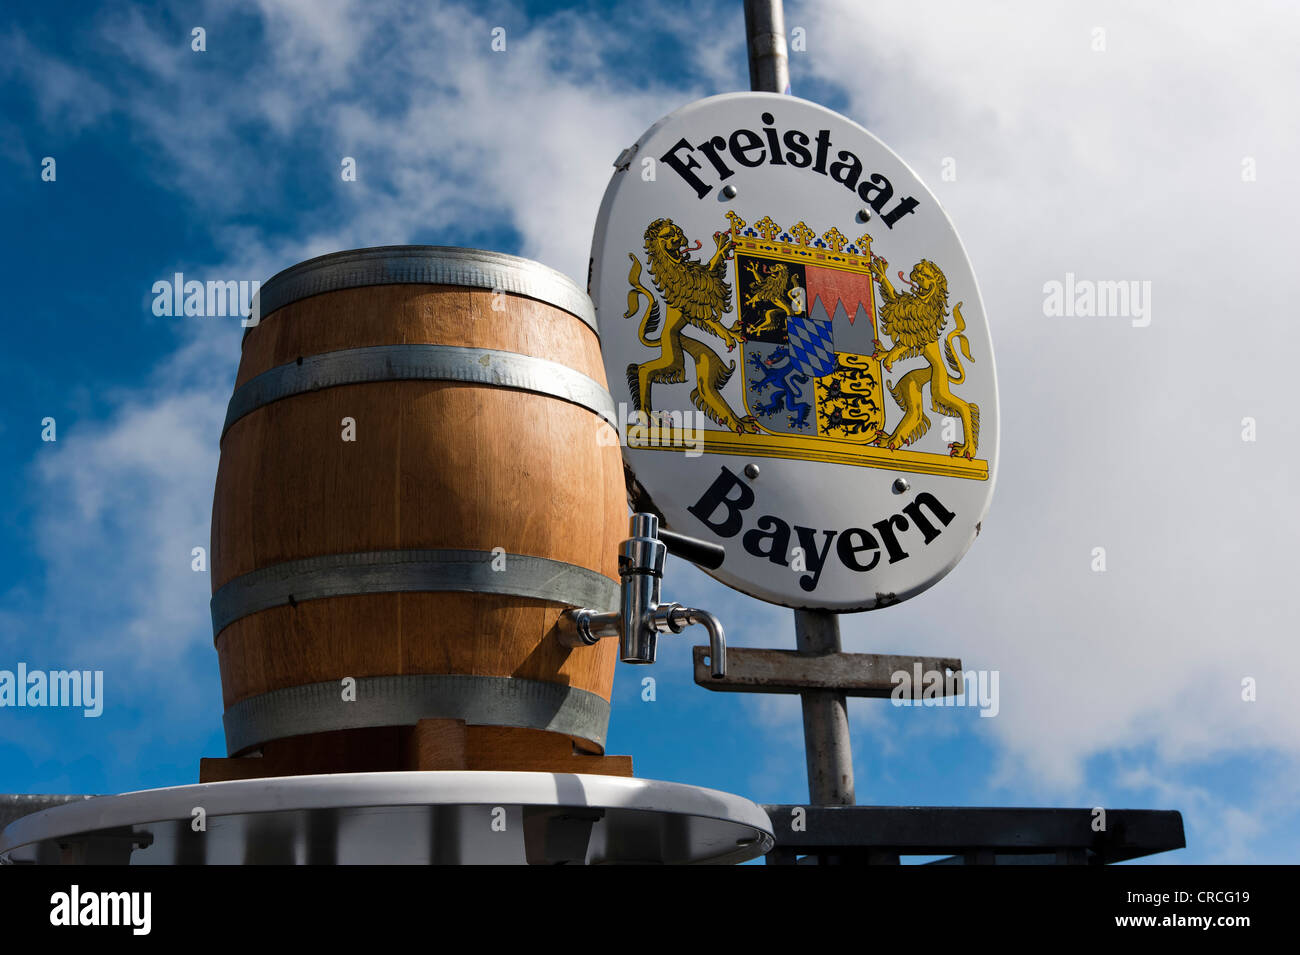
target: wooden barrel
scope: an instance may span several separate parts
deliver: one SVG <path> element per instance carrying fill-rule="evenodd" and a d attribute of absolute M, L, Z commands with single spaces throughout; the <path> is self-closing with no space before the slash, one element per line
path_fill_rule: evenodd
<path fill-rule="evenodd" d="M 298 760 L 295 771 L 416 768 L 400 755 L 376 757 L 377 731 L 439 720 L 567 737 L 587 752 L 603 752 L 616 654 L 615 640 L 572 651 L 561 646 L 553 630 L 563 608 L 581 605 L 611 609 L 617 605 L 617 546 L 626 533 L 626 491 L 590 299 L 561 273 L 510 255 L 437 247 L 390 247 L 329 254 L 282 271 L 260 289 L 261 321 L 247 332 L 222 440 L 212 519 L 213 630 L 222 675 L 228 755 L 256 753 L 273 741 L 298 741 L 329 758 Z"/>

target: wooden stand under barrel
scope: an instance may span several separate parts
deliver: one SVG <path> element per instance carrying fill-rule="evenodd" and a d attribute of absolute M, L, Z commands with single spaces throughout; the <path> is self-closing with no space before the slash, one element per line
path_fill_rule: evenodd
<path fill-rule="evenodd" d="M 212 516 L 213 625 L 223 687 L 229 758 L 201 760 L 200 781 L 339 772 L 460 769 L 632 774 L 631 757 L 603 755 L 617 648 L 612 641 L 572 651 L 559 645 L 552 628 L 568 606 L 614 608 L 618 601 L 617 552 L 627 513 L 620 448 L 605 418 L 612 418 L 590 300 L 568 278 L 533 262 L 499 254 L 435 247 L 390 247 L 326 255 L 279 273 L 261 291 L 261 319 L 247 334 L 224 432 Z"/>

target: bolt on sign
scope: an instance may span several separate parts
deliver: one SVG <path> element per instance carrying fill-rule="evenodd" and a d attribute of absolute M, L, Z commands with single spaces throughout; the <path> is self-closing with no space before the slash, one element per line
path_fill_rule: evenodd
<path fill-rule="evenodd" d="M 593 244 L 589 291 L 595 303 L 608 379 L 625 415 L 625 456 L 636 506 L 658 511 L 673 530 L 725 544 L 728 558 L 712 575 L 742 592 L 782 605 L 846 611 L 872 609 L 912 597 L 942 578 L 968 550 L 990 505 L 998 448 L 997 391 L 988 325 L 969 261 L 951 223 L 932 194 L 896 155 L 853 121 L 808 101 L 771 93 L 735 93 L 700 100 L 659 121 L 620 157 L 602 203 Z"/>

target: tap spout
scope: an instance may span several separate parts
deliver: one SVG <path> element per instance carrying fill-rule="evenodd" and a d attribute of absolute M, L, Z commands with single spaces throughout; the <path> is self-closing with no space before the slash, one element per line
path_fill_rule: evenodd
<path fill-rule="evenodd" d="M 669 548 L 661 538 L 656 515 L 638 512 L 631 518 L 631 535 L 619 548 L 620 601 L 618 610 L 604 611 L 586 608 L 564 610 L 555 624 L 559 642 L 567 648 L 591 647 L 604 638 L 619 638 L 621 660 L 626 663 L 652 664 L 656 657 L 658 635 L 666 633 L 681 633 L 688 625 L 703 625 L 709 633 L 712 677 L 720 679 L 726 675 L 726 645 L 723 625 L 712 613 L 674 603 L 660 603 L 664 560 Z M 673 544 L 712 568 L 719 566 L 722 558 L 721 548 L 680 535 L 668 535 Z"/>
<path fill-rule="evenodd" d="M 689 625 L 701 625 L 705 627 L 709 636 L 711 677 L 717 680 L 726 676 L 726 643 L 724 627 L 720 620 L 710 612 L 694 608 L 687 608 L 677 604 L 672 604 L 661 608 L 667 628 L 674 633 L 680 633 Z"/>

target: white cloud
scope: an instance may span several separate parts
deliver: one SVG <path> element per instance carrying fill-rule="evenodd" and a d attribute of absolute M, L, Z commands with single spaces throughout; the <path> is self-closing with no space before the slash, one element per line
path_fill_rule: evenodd
<path fill-rule="evenodd" d="M 1274 776 L 1268 786 L 1241 792 L 1230 802 L 1205 786 L 1170 778 L 1167 774 L 1157 774 L 1147 767 L 1137 766 L 1120 772 L 1118 782 L 1132 792 L 1151 793 L 1158 805 L 1178 808 L 1183 814 L 1189 845 L 1196 845 L 1204 862 L 1211 864 L 1239 864 L 1257 862 L 1290 864 L 1294 857 L 1274 838 L 1269 838 L 1279 821 L 1293 817 L 1300 786 L 1294 771 Z M 1151 860 L 1177 862 L 1177 855 Z"/>
<path fill-rule="evenodd" d="M 850 112 L 884 138 L 927 179 L 950 211 L 974 259 L 995 331 L 1006 449 L 991 516 L 964 566 L 920 601 L 849 623 L 857 645 L 891 632 L 907 651 L 960 654 L 968 667 L 1001 669 L 1002 713 L 987 726 L 1004 750 L 1001 781 L 1056 794 L 1080 785 L 1089 756 L 1148 743 L 1164 768 L 1256 749 L 1300 755 L 1300 702 L 1277 682 L 1300 662 L 1287 620 L 1291 549 L 1300 521 L 1291 493 L 1295 430 L 1287 414 L 1293 332 L 1276 277 L 1288 273 L 1291 245 L 1281 209 L 1296 209 L 1300 193 L 1277 161 L 1300 147 L 1300 133 L 1285 118 L 1299 74 L 1292 54 L 1300 24 L 1280 6 L 1255 6 L 1226 22 L 1207 4 L 1163 7 L 921 3 L 905 7 L 807 6 L 810 53 L 794 65 L 845 88 Z M 1153 287 L 1153 324 L 1141 330 L 1122 320 L 1045 318 L 1041 286 L 1068 271 L 1090 278 L 1149 280 Z M 1252 445 L 1240 441 L 1240 418 L 1267 418 L 1272 435 Z M 1270 175 L 1242 182 L 1243 156 L 1256 156 Z M 1259 703 L 1242 702 L 1240 680 L 1249 675 L 1261 681 Z M 1088 569 L 1093 546 L 1107 547 L 1109 571 L 1101 576 Z M 944 183 L 938 173 L 944 156 L 957 159 L 958 179 Z M 1107 51 L 1091 50 L 1095 25 L 1106 29 Z"/>
<path fill-rule="evenodd" d="M 19 740 L 32 759 L 67 762 L 114 752 L 110 774 L 144 763 L 164 745 L 184 740 L 192 747 L 196 721 L 219 727 L 219 696 L 208 608 L 210 576 L 191 569 L 193 547 L 208 549 L 212 491 L 225 403 L 233 383 L 236 335 L 203 325 L 138 388 L 105 397 L 113 412 L 103 421 L 58 419 L 58 441 L 44 446 L 30 467 L 29 495 L 35 550 L 44 567 L 44 596 L 33 587 L 40 578 L 2 594 L 8 609 L 0 613 L 0 631 L 9 667 L 21 660 L 33 667 L 103 670 L 105 710 L 112 720 L 90 721 L 76 733 L 46 738 L 17 722 L 2 734 Z"/>
<path fill-rule="evenodd" d="M 307 78 L 324 93 L 346 85 L 373 25 L 392 13 L 392 7 L 349 0 L 256 0 L 253 4 L 260 12 L 273 71 L 277 74 Z M 217 16 L 225 5 L 212 4 L 208 11 Z"/>
<path fill-rule="evenodd" d="M 37 526 L 38 549 L 58 598 L 56 641 L 66 651 L 84 645 L 91 634 L 97 658 L 127 663 L 135 670 L 155 674 L 172 669 L 207 625 L 206 601 L 209 577 L 191 570 L 191 549 L 208 546 L 211 498 L 225 398 L 234 376 L 212 371 L 229 363 L 229 351 L 204 335 L 189 342 L 159 369 L 147 386 L 121 398 L 106 422 L 63 425 L 57 444 L 40 455 L 34 469 L 42 505 Z M 112 636 L 98 633 L 98 620 L 113 620 Z"/>
<path fill-rule="evenodd" d="M 14 28 L 0 38 L 0 75 L 17 78 L 31 95 L 41 119 L 47 128 L 56 128 L 67 134 L 77 134 L 101 120 L 110 110 L 111 95 L 105 87 L 89 77 L 86 72 L 59 58 L 37 49 L 27 37 Z"/>

